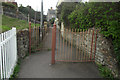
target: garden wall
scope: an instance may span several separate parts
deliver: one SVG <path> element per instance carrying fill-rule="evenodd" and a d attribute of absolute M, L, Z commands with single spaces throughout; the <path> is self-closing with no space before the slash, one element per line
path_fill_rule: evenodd
<path fill-rule="evenodd" d="M 29 48 L 29 30 L 28 29 L 24 29 L 24 30 L 17 31 L 17 50 L 18 58 L 23 58 L 28 54 Z"/>

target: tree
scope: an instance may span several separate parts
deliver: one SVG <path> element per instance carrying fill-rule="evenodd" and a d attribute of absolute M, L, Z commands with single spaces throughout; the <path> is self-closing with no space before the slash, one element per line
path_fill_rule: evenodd
<path fill-rule="evenodd" d="M 81 4 L 77 7 L 76 8 L 68 17 L 69 21 L 70 21 L 70 25 L 73 26 L 70 28 L 76 28 L 85 29 L 93 27 L 97 27 L 101 28 L 101 32 L 106 38 L 110 38 L 112 39 L 112 43 L 114 46 L 114 50 L 116 55 L 117 55 L 116 57 L 119 63 L 120 66 L 120 36 L 117 34 L 120 34 L 120 25 L 119 27 L 120 23 L 119 21 L 120 17 L 120 12 L 119 14 L 120 10 L 119 11 L 120 7 L 120 2 L 90 2 L 88 3 L 79 3 Z"/>
<path fill-rule="evenodd" d="M 69 26 L 68 16 L 71 12 L 75 10 L 76 6 L 78 3 L 79 2 L 74 3 L 76 2 L 62 2 L 64 3 L 60 3 L 62 4 L 57 7 L 58 8 L 57 15 L 57 16 L 59 20 L 59 22 L 64 22 L 65 27 L 66 26 Z"/>

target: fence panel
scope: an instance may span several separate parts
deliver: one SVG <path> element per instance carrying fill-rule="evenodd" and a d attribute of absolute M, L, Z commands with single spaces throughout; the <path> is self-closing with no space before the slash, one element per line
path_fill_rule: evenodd
<path fill-rule="evenodd" d="M 6 32 L 0 34 L 0 76 L 1 74 L 0 78 L 3 79 L 10 78 L 10 77 L 12 74 L 17 61 L 17 51 L 16 36 L 16 28 L 12 28 L 12 29 Z"/>

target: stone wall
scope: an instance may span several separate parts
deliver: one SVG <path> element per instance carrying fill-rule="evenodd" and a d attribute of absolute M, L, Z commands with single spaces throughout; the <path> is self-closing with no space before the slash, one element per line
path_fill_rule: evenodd
<path fill-rule="evenodd" d="M 95 62 L 106 66 L 110 69 L 115 77 L 119 76 L 118 75 L 117 61 L 116 60 L 113 55 L 114 51 L 113 50 L 113 45 L 111 44 L 111 40 L 106 39 L 103 35 L 98 32 L 97 36 L 96 47 L 96 53 L 95 50 L 95 42 L 96 32 L 97 30 L 95 29 L 94 33 L 93 42 L 92 57 L 93 59 L 94 57 L 94 52 L 95 54 Z M 66 31 L 68 32 L 68 30 L 66 30 L 62 28 L 61 29 L 61 33 L 62 37 L 68 41 L 69 39 L 69 41 L 73 40 L 72 45 L 74 45 L 78 48 L 80 47 L 82 50 L 87 52 L 87 54 L 91 54 L 91 45 L 92 39 L 93 29 L 89 29 L 86 33 L 86 30 L 83 35 L 83 32 L 73 33 L 72 34 L 70 30 L 68 35 L 68 33 L 66 33 Z M 84 36 L 84 40 L 83 38 Z"/>
<path fill-rule="evenodd" d="M 17 31 L 17 50 L 18 58 L 23 58 L 28 54 L 29 48 L 29 30 L 28 29 L 24 29 L 24 30 Z"/>

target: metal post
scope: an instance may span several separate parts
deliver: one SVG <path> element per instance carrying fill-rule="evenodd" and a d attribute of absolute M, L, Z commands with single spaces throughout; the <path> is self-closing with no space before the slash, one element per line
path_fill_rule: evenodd
<path fill-rule="evenodd" d="M 52 31 L 52 59 L 51 64 L 55 64 L 55 54 L 56 42 L 56 25 L 54 23 L 54 27 Z"/>
<path fill-rule="evenodd" d="M 94 34 L 94 27 L 93 29 L 92 37 L 91 46 L 91 51 L 90 60 L 92 60 L 92 54 L 93 46 Z"/>
<path fill-rule="evenodd" d="M 36 18 L 37 12 L 35 10 L 34 20 L 34 24 L 36 27 Z"/>
<path fill-rule="evenodd" d="M 29 17 L 29 13 L 28 15 L 28 24 L 30 20 Z"/>
<path fill-rule="evenodd" d="M 95 59 L 95 55 L 96 51 L 97 39 L 98 29 L 96 32 L 95 43 L 94 55 L 94 61 Z"/>
<path fill-rule="evenodd" d="M 42 41 L 44 37 L 44 33 L 43 24 L 43 0 L 41 0 L 41 20 L 40 25 L 42 26 L 40 26 L 42 29 Z"/>
<path fill-rule="evenodd" d="M 43 27 L 43 0 L 41 0 L 41 27 Z"/>
<path fill-rule="evenodd" d="M 29 54 L 31 54 L 31 22 L 29 22 Z"/>

